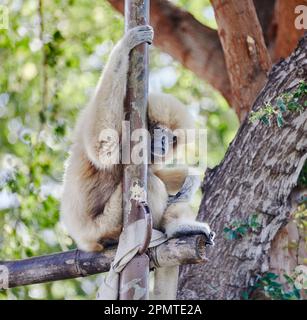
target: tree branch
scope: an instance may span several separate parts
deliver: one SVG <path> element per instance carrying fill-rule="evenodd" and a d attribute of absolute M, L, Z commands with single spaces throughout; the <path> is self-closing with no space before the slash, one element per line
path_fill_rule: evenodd
<path fill-rule="evenodd" d="M 229 79 L 226 70 L 225 60 L 218 33 L 214 30 L 202 24 L 198 21 L 189 13 L 179 8 L 166 0 L 156 0 L 151 2 L 151 23 L 155 29 L 155 39 L 154 44 L 169 54 L 201 78 L 205 80 L 221 93 L 230 104 L 232 101 L 232 97 Z M 275 39 L 271 29 L 271 25 L 275 0 L 254 0 L 261 25 L 264 31 L 265 38 L 267 44 Z M 109 3 L 117 10 L 123 13 L 123 0 L 108 0 Z"/>
<path fill-rule="evenodd" d="M 269 251 L 273 240 L 277 232 L 287 223 L 292 209 L 291 198 L 292 192 L 297 183 L 298 176 L 307 157 L 307 108 L 302 112 L 287 112 L 285 124 L 280 128 L 276 125 L 276 120 L 270 127 L 260 123 L 251 124 L 246 118 L 241 126 L 224 159 L 220 165 L 213 170 L 207 172 L 203 187 L 204 195 L 200 208 L 199 215 L 200 220 L 206 219 L 217 234 L 216 246 L 208 256 L 210 260 L 205 267 L 197 266 L 184 266 L 180 278 L 180 289 L 179 298 L 184 299 L 192 296 L 201 299 L 240 299 L 241 291 L 249 287 L 252 283 L 253 277 L 269 270 Z M 279 63 L 273 67 L 266 85 L 254 103 L 253 110 L 257 110 L 267 103 L 274 103 L 279 95 L 285 92 L 293 91 L 301 80 L 307 81 L 307 35 L 301 40 L 297 50 L 286 60 Z M 235 222 L 244 223 L 252 214 L 256 214 L 262 227 L 254 232 L 250 232 L 236 240 L 226 240 L 224 228 Z"/>
<path fill-rule="evenodd" d="M 149 258 L 145 251 L 147 250 L 152 234 L 152 221 L 151 212 L 144 209 L 144 205 L 140 205 L 142 201 L 147 203 L 147 196 L 141 196 L 142 194 L 147 195 L 148 165 L 144 162 L 137 164 L 132 162 L 123 165 L 123 171 L 122 186 L 123 194 L 123 232 L 138 220 L 144 219 L 146 222 L 146 227 L 137 229 L 143 236 L 143 242 L 136 255 L 129 261 L 120 273 L 118 296 L 119 300 L 148 300 L 149 296 Z M 131 140 L 131 151 L 136 144 L 133 140 L 130 134 L 138 130 L 147 130 L 147 124 L 148 86 L 148 44 L 144 43 L 132 49 L 129 56 L 129 70 L 127 80 L 127 89 L 124 106 L 125 120 L 129 122 L 129 130 L 128 137 L 124 139 L 123 144 L 127 143 Z M 125 0 L 125 32 L 137 26 L 149 24 L 149 0 Z M 135 294 L 135 287 L 128 285 L 132 283 L 138 283 L 138 287 L 144 293 L 139 296 Z M 140 188 L 138 197 L 134 196 L 136 187 Z M 133 151 L 130 152 L 132 157 Z"/>
<path fill-rule="evenodd" d="M 274 43 L 275 39 L 275 31 L 273 26 L 274 16 L 274 12 L 275 4 L 276 0 L 254 0 L 253 2 L 256 10 L 259 21 L 261 25 L 265 42 L 265 43 L 271 53 L 271 45 Z"/>
<path fill-rule="evenodd" d="M 155 30 L 155 37 L 154 44 L 173 57 L 186 67 L 195 73 L 196 75 L 205 80 L 221 93 L 231 103 L 231 93 L 229 80 L 227 75 L 224 57 L 217 31 L 205 26 L 198 21 L 189 13 L 177 7 L 170 2 L 165 0 L 155 0 L 151 2 L 151 23 Z M 123 12 L 123 0 L 107 0 L 111 5 L 120 12 Z"/>
<path fill-rule="evenodd" d="M 212 0 L 218 27 L 219 36 L 222 44 L 232 91 L 233 105 L 240 119 L 243 120 L 250 108 L 255 98 L 264 85 L 267 78 L 267 73 L 271 66 L 270 58 L 264 40 L 261 27 L 256 12 L 254 5 L 252 0 L 241 1 L 231 0 Z"/>
<path fill-rule="evenodd" d="M 296 29 L 295 24 L 295 20 L 297 16 L 294 11 L 296 6 L 302 5 L 304 1 L 307 6 L 307 1 L 297 0 L 286 0 L 288 1 L 281 0 L 277 0 L 276 3 L 275 9 L 276 39 L 274 47 L 274 62 L 281 58 L 285 58 L 288 57 L 297 45 L 299 40 L 303 35 L 305 31 L 304 29 Z"/>
<path fill-rule="evenodd" d="M 90 253 L 76 250 L 31 258 L 17 261 L 0 261 L 0 290 L 2 285 L 7 282 L 3 277 L 5 276 L 4 267 L 8 268 L 8 288 L 27 285 L 87 276 L 100 273 L 107 272 L 114 257 L 116 252 L 116 247 L 111 247 L 100 253 Z M 202 263 L 206 261 L 205 254 L 205 237 L 197 236 L 184 237 L 176 239 L 171 239 L 164 243 L 156 247 L 149 249 L 149 254 L 151 262 L 151 268 L 158 267 L 167 267 L 191 263 Z"/>

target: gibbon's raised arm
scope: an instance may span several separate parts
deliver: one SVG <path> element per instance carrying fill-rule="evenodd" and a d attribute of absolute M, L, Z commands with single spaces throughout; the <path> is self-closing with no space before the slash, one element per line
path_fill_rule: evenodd
<path fill-rule="evenodd" d="M 118 148 L 119 142 L 114 136 L 109 138 L 113 130 L 120 134 L 123 117 L 123 105 L 126 92 L 127 76 L 129 64 L 129 53 L 136 46 L 145 42 L 151 43 L 153 39 L 153 29 L 149 26 L 138 26 L 128 31 L 113 49 L 103 71 L 92 99 L 80 118 L 78 127 L 83 133 L 83 145 L 89 159 L 98 169 L 107 169 L 114 165 L 113 159 L 108 156 Z"/>

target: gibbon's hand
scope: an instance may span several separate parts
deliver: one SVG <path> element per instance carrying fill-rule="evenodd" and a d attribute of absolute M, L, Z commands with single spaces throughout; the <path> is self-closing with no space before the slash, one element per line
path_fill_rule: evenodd
<path fill-rule="evenodd" d="M 206 239 L 206 245 L 214 245 L 214 240 L 216 235 L 215 232 L 211 231 L 210 228 L 207 223 L 204 223 L 196 221 L 185 225 L 180 226 L 176 231 L 172 237 L 176 237 L 192 235 L 196 235 L 201 234 L 205 235 Z"/>
<path fill-rule="evenodd" d="M 152 27 L 148 25 L 144 26 L 138 26 L 131 29 L 125 34 L 124 39 L 125 42 L 127 46 L 130 50 L 137 46 L 138 45 L 146 42 L 149 44 L 151 44 L 153 40 L 154 35 L 154 31 Z"/>
<path fill-rule="evenodd" d="M 213 246 L 215 244 L 214 241 L 216 234 L 216 233 L 212 231 L 208 234 L 210 235 L 207 237 L 206 245 L 211 245 Z"/>

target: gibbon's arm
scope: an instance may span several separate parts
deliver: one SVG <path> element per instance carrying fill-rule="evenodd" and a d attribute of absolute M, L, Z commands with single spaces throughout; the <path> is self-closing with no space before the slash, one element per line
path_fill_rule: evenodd
<path fill-rule="evenodd" d="M 149 26 L 138 26 L 128 31 L 125 36 L 121 39 L 113 49 L 103 71 L 95 91 L 93 98 L 81 116 L 77 128 L 77 135 L 82 137 L 82 142 L 88 157 L 95 166 L 100 169 L 104 169 L 111 168 L 114 163 L 111 153 L 117 150 L 119 144 L 118 137 L 121 130 L 123 115 L 123 106 L 126 90 L 127 75 L 129 64 L 129 54 L 131 50 L 138 45 L 145 42 L 151 43 L 153 39 L 153 29 Z M 80 141 L 75 142 L 80 143 Z"/>
<path fill-rule="evenodd" d="M 181 166 L 183 167 L 168 168 L 164 168 L 156 170 L 154 173 L 157 176 L 163 181 L 166 186 L 167 190 L 169 194 L 174 194 L 178 192 L 184 184 L 185 180 L 189 173 L 189 168 L 185 166 Z"/>

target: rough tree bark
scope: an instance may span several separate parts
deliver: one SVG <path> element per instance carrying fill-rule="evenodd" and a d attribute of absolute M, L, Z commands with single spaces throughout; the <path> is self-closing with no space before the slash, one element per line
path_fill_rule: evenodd
<path fill-rule="evenodd" d="M 257 95 L 262 88 L 267 78 L 267 73 L 271 66 L 271 60 L 265 44 L 260 23 L 252 0 L 241 1 L 231 0 L 212 0 L 211 2 L 214 8 L 216 18 L 218 26 L 218 32 L 222 44 L 232 91 L 232 104 L 241 121 L 244 119 Z"/>
<path fill-rule="evenodd" d="M 296 185 L 298 176 L 307 157 L 307 110 L 303 112 L 288 113 L 285 124 L 279 129 L 275 123 L 269 127 L 259 123 L 250 124 L 247 118 L 241 126 L 224 159 L 219 166 L 207 172 L 203 186 L 204 195 L 198 216 L 200 220 L 207 220 L 217 234 L 216 246 L 208 254 L 209 261 L 205 267 L 197 266 L 183 266 L 180 278 L 179 299 L 239 299 L 243 290 L 251 285 L 255 276 L 269 270 L 270 264 L 268 253 L 271 247 L 272 241 L 281 227 L 287 223 L 292 209 L 291 199 L 292 193 Z M 296 51 L 286 60 L 275 65 L 270 73 L 268 82 L 254 103 L 253 110 L 258 110 L 267 102 L 274 102 L 281 93 L 294 90 L 300 80 L 307 80 L 307 35 L 305 35 Z M 244 221 L 253 213 L 258 213 L 261 224 L 261 230 L 257 233 L 251 233 L 238 240 L 225 240 L 223 228 L 235 221 Z"/>
<path fill-rule="evenodd" d="M 173 5 L 168 1 L 152 1 L 152 23 L 156 30 L 155 41 L 156 45 L 173 56 L 188 68 L 193 71 L 201 78 L 207 81 L 222 93 L 226 97 L 228 101 L 232 101 L 230 85 L 229 79 L 227 75 L 225 62 L 217 32 L 202 25 L 191 15 Z M 306 0 L 291 0 L 287 1 L 279 0 L 253 0 L 262 29 L 265 40 L 271 56 L 274 61 L 282 55 L 281 53 L 276 54 L 279 46 L 287 49 L 287 53 L 282 54 L 286 56 L 295 48 L 298 38 L 302 32 L 293 28 L 294 23 L 289 26 L 289 21 L 294 20 L 293 14 L 295 5 L 298 3 L 303 5 Z M 270 268 L 274 271 L 289 271 L 299 262 L 297 258 L 296 250 L 290 248 L 288 244 L 292 241 L 300 238 L 298 231 L 292 221 L 286 226 L 278 231 L 279 232 L 273 240 L 272 247 L 267 258 L 270 262 Z M 108 0 L 117 10 L 122 11 L 122 0 Z M 242 58 L 236 66 L 241 67 Z M 256 96 L 258 90 L 254 90 L 254 99 Z M 248 83 L 255 89 L 253 82 Z M 250 19 L 246 25 L 252 25 Z M 183 30 L 185 37 L 180 37 Z M 280 269 L 281 264 L 285 269 Z M 200 60 L 206 60 L 205 64 Z M 274 11 L 275 7 L 275 16 L 273 20 Z M 201 32 L 202 36 L 196 34 Z M 247 26 L 243 26 L 244 31 Z M 239 58 L 242 52 L 239 52 Z M 245 93 L 243 89 L 243 98 Z M 253 100 L 251 93 L 250 98 Z M 252 106 L 251 102 L 248 107 Z M 201 55 L 202 59 L 198 59 Z M 209 66 L 209 74 L 207 69 Z"/>
<path fill-rule="evenodd" d="M 138 232 L 143 232 L 143 243 L 137 254 L 128 262 L 120 274 L 119 289 L 119 300 L 148 300 L 149 296 L 149 258 L 146 253 L 152 234 L 152 224 L 151 213 L 146 210 L 140 201 L 147 202 L 147 189 L 148 167 L 144 160 L 138 164 L 132 162 L 123 165 L 123 232 L 137 221 L 143 219 L 147 222 L 145 230 L 139 229 Z M 131 138 L 130 132 L 132 133 L 137 130 L 147 129 L 148 76 L 148 44 L 144 43 L 131 50 L 129 58 L 129 70 L 127 80 L 127 89 L 124 106 L 125 119 L 129 124 L 129 133 L 123 138 L 122 145 L 128 145 L 128 141 L 132 141 L 131 148 L 132 151 L 136 143 Z M 126 32 L 134 27 L 149 24 L 149 0 L 125 0 L 125 28 Z M 140 295 L 135 294 L 135 289 L 130 283 L 135 283 L 142 290 Z"/>

